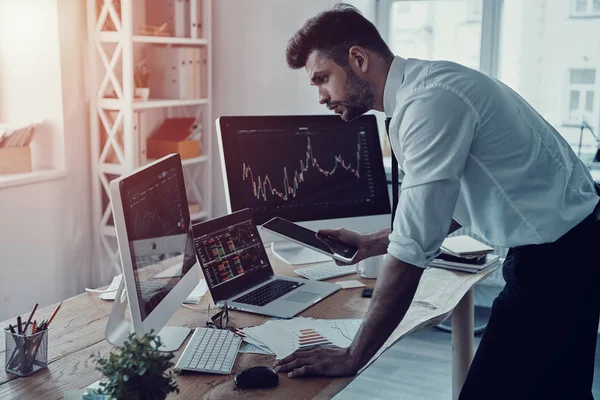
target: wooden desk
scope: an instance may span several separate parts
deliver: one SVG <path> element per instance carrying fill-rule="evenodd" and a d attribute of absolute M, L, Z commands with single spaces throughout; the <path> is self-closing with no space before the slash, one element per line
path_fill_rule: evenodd
<path fill-rule="evenodd" d="M 100 300 L 97 294 L 85 293 L 65 300 L 49 331 L 49 368 L 24 379 L 8 373 L 3 368 L 5 361 L 5 340 L 0 340 L 0 399 L 28 399 L 33 398 L 56 399 L 62 398 L 65 391 L 84 388 L 101 377 L 89 355 L 96 352 L 105 354 L 115 349 L 104 340 L 104 330 L 113 303 Z M 388 347 L 406 335 L 429 326 L 439 324 L 453 311 L 453 392 L 456 399 L 473 355 L 473 294 L 471 288 L 494 270 L 489 270 L 479 274 L 469 274 L 429 268 L 423 275 L 414 300 L 404 319 L 380 351 L 371 362 Z M 351 382 L 354 377 L 334 378 L 315 377 L 292 380 L 281 374 L 278 388 L 252 391 L 237 390 L 232 379 L 234 374 L 248 367 L 259 365 L 272 365 L 275 357 L 255 354 L 240 354 L 231 375 L 186 374 L 177 377 L 181 398 L 275 398 L 296 399 L 331 398 Z M 350 318 L 363 318 L 371 300 L 361 297 L 362 288 L 341 290 L 305 311 L 302 316 L 325 319 Z M 205 311 L 210 297 L 208 293 L 198 307 L 200 312 L 181 307 L 169 321 L 169 325 L 193 327 L 203 326 L 207 316 Z M 248 313 L 230 311 L 230 324 L 239 327 L 255 325 L 265 321 L 264 317 Z M 275 257 L 271 257 L 276 274 L 293 276 L 293 269 Z M 54 309 L 55 305 L 36 311 L 37 320 L 50 315 Z M 375 280 L 361 279 L 369 288 L 374 286 Z M 358 279 L 354 274 L 332 280 Z M 7 328 L 9 321 L 0 322 L 0 329 Z M 183 350 L 183 346 L 175 353 L 178 358 Z"/>

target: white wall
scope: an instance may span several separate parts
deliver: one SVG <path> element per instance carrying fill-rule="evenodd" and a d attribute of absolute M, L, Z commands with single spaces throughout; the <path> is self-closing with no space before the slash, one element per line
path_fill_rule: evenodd
<path fill-rule="evenodd" d="M 287 65 L 285 58 L 285 50 L 288 40 L 302 25 L 309 18 L 334 5 L 337 1 L 309 0 L 221 0 L 213 2 L 213 95 L 214 101 L 213 120 L 220 116 L 231 115 L 330 114 L 329 110 L 318 104 L 317 91 L 311 86 L 304 70 L 291 70 Z M 213 169 L 214 177 L 213 213 L 218 216 L 226 213 L 221 166 L 217 155 L 215 156 Z M 356 0 L 348 2 L 358 7 L 370 21 L 375 21 L 375 0 Z M 213 154 L 218 155 L 217 141 L 213 140 Z"/>
<path fill-rule="evenodd" d="M 36 301 L 44 306 L 82 292 L 85 286 L 101 284 L 92 280 L 92 238 L 88 99 L 84 75 L 86 30 L 85 2 L 69 0 L 0 0 L 0 18 L 17 18 L 6 13 L 9 5 L 26 4 L 23 8 L 42 17 L 44 30 L 38 37 L 44 44 L 45 58 L 28 66 L 29 71 L 36 68 L 39 95 L 48 96 L 30 103 L 42 108 L 44 116 L 58 122 L 64 131 L 66 179 L 0 189 L 0 321 L 29 311 Z M 328 113 L 325 107 L 318 105 L 316 90 L 310 86 L 304 70 L 290 70 L 285 61 L 285 48 L 288 40 L 305 21 L 336 1 L 308 0 L 219 0 L 213 2 L 214 52 L 214 116 L 241 114 L 275 114 Z M 219 160 L 215 158 L 215 215 L 225 213 L 224 197 Z M 14 90 L 0 81 L 0 118 L 11 118 L 3 108 Z M 354 0 L 353 4 L 357 5 L 370 20 L 375 21 L 375 0 Z M 11 87 L 28 87 L 31 77 L 24 73 L 11 74 Z M 0 79 L 8 60 L 14 57 L 1 53 L 0 58 Z M 3 31 L 0 22 L 0 37 L 4 40 L 14 40 Z M 21 47 L 11 46 L 28 51 L 24 42 Z M 20 18 L 27 24 L 28 14 Z M 214 140 L 214 154 L 218 154 Z"/>
<path fill-rule="evenodd" d="M 31 94 L 29 104 L 33 115 L 46 117 L 56 122 L 54 126 L 63 129 L 65 146 L 65 166 L 69 177 L 52 181 L 0 189 L 0 321 L 30 311 L 36 302 L 44 306 L 82 292 L 85 286 L 91 284 L 91 260 L 92 254 L 90 204 L 91 200 L 88 107 L 84 82 L 85 2 L 65 0 L 1 0 L 0 5 L 0 18 L 18 19 L 26 28 L 28 23 L 38 24 L 38 15 L 44 22 L 42 26 L 31 27 L 40 33 L 30 38 L 31 46 L 13 33 L 7 37 L 0 21 L 0 36 L 3 44 L 7 42 L 19 44 L 8 48 L 27 53 L 43 48 L 44 58 L 30 65 L 16 64 L 22 73 L 11 75 L 10 90 L 1 90 L 1 117 L 9 119 L 28 105 L 21 105 L 18 110 L 7 107 L 18 88 L 30 88 L 32 79 L 36 82 L 36 92 Z M 0 57 L 0 78 L 9 68 L 12 72 L 19 57 L 2 53 Z M 19 8 L 19 13 L 7 13 L 11 9 Z M 32 60 L 36 55 L 28 53 Z M 17 3 L 24 6 L 14 7 Z"/>

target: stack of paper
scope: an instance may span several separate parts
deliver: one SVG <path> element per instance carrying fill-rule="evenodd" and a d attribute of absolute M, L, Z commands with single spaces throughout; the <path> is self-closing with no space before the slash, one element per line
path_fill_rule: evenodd
<path fill-rule="evenodd" d="M 474 257 L 491 253 L 494 249 L 478 240 L 467 235 L 457 235 L 457 236 L 446 238 L 441 245 L 442 252 L 459 257 Z"/>
<path fill-rule="evenodd" d="M 322 346 L 333 345 L 341 347 L 348 347 L 359 329 L 362 319 L 322 320 L 318 320 L 310 318 L 299 317 L 287 320 L 269 320 L 263 325 L 235 330 L 236 334 L 242 337 L 244 341 L 259 348 L 258 353 L 267 354 L 274 354 L 280 359 L 285 357 L 299 349 L 315 346 Z"/>
<path fill-rule="evenodd" d="M 431 262 L 430 266 L 436 268 L 441 268 L 461 271 L 475 273 L 494 267 L 500 263 L 500 257 L 491 253 L 494 249 L 478 240 L 467 235 L 459 235 L 452 237 L 446 238 L 441 246 L 441 254 Z"/>
<path fill-rule="evenodd" d="M 476 273 L 496 266 L 501 263 L 499 255 L 489 254 L 485 256 L 484 264 L 475 264 L 464 262 L 442 260 L 438 258 L 434 259 L 430 264 L 430 267 L 437 268 L 441 268 L 461 271 L 465 272 Z"/>

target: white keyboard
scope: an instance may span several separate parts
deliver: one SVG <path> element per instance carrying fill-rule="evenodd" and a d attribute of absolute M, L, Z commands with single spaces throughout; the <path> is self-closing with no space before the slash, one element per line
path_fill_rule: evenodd
<path fill-rule="evenodd" d="M 220 374 L 229 374 L 235 362 L 242 338 L 230 331 L 225 329 L 201 328 L 196 328 L 191 338 L 175 366 L 175 369 Z"/>
<path fill-rule="evenodd" d="M 300 268 L 293 271 L 294 272 L 308 279 L 313 280 L 323 280 L 336 277 L 343 276 L 356 273 L 356 265 L 346 265 L 340 266 L 331 261 L 326 263 L 318 264 L 313 266 Z"/>

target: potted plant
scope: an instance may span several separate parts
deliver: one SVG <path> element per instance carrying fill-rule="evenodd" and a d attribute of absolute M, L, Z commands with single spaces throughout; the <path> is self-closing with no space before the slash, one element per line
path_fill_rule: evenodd
<path fill-rule="evenodd" d="M 173 371 L 166 372 L 175 365 L 170 360 L 174 357 L 173 353 L 163 353 L 158 350 L 162 344 L 160 338 L 152 331 L 141 337 L 137 337 L 132 332 L 119 352 L 114 352 L 105 358 L 98 353 L 91 356 L 98 365 L 96 369 L 100 371 L 108 381 L 100 383 L 100 393 L 109 399 L 148 400 L 164 400 L 168 394 L 174 391 L 179 392 Z"/>

